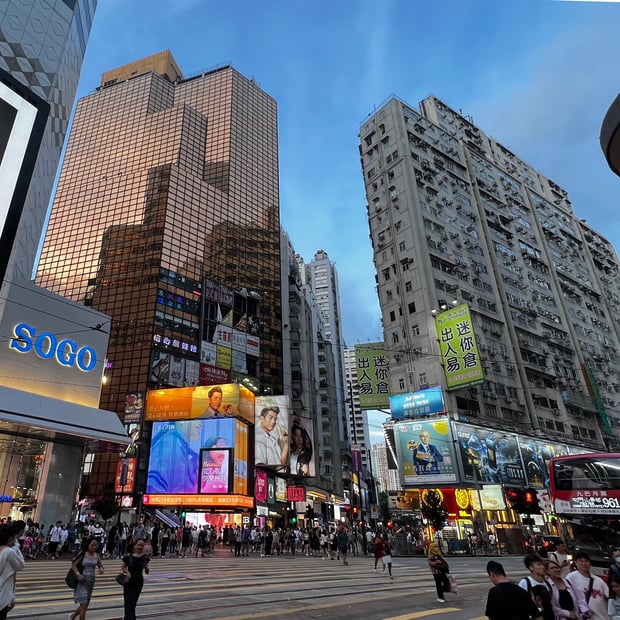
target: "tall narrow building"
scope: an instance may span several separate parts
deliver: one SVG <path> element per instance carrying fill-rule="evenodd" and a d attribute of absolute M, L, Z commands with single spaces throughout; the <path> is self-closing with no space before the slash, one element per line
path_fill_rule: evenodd
<path fill-rule="evenodd" d="M 195 384 L 200 356 L 202 339 L 207 340 L 208 327 L 219 317 L 203 316 L 206 306 L 201 303 L 203 283 L 216 283 L 239 292 L 239 299 L 260 300 L 260 361 L 255 371 L 260 381 L 259 393 L 282 393 L 282 365 L 278 153 L 276 101 L 229 65 L 190 77 L 183 76 L 169 50 L 105 73 L 97 90 L 79 101 L 37 270 L 36 283 L 112 316 L 107 379 L 102 396 L 103 407 L 122 413 L 127 394 L 158 386 Z M 170 367 L 163 376 L 153 360 L 180 360 L 178 368 L 185 368 L 185 376 L 174 376 Z"/>
<path fill-rule="evenodd" d="M 21 217 L 6 275 L 10 279 L 15 277 L 30 280 L 37 250 L 77 88 L 82 64 L 98 0 L 32 0 L 28 2 L 9 0 L 0 4 L 0 67 L 50 105 L 50 112 Z"/>
<path fill-rule="evenodd" d="M 618 446 L 620 411 L 620 319 L 620 285 L 617 253 L 607 239 L 575 214 L 566 191 L 474 125 L 473 121 L 431 96 L 422 102 L 418 111 L 394 97 L 368 117 L 360 130 L 360 153 L 368 203 L 367 210 L 385 338 L 389 350 L 393 393 L 407 393 L 434 386 L 444 387 L 446 410 L 454 418 L 594 448 Z M 482 381 L 448 390 L 445 369 L 450 360 L 443 359 L 434 318 L 455 304 L 469 305 L 483 371 Z"/>

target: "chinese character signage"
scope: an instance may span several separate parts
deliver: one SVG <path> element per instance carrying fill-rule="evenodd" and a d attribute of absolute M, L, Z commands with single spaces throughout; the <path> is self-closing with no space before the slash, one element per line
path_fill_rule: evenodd
<path fill-rule="evenodd" d="M 447 419 L 439 419 L 434 421 L 402 422 L 394 424 L 395 440 L 400 468 L 405 485 L 415 487 L 433 486 L 439 483 L 457 482 L 457 472 L 454 455 L 454 448 Z"/>
<path fill-rule="evenodd" d="M 306 498 L 305 493 L 305 487 L 288 487 L 287 494 L 287 501 L 305 501 Z"/>
<path fill-rule="evenodd" d="M 484 381 L 482 364 L 481 363 L 468 305 L 462 304 L 454 308 L 440 313 L 435 317 L 437 332 L 448 389 L 456 389 Z"/>
<path fill-rule="evenodd" d="M 137 458 L 136 457 L 118 459 L 115 486 L 115 493 L 129 494 L 133 493 L 135 480 L 135 475 L 137 462 Z"/>
<path fill-rule="evenodd" d="M 441 386 L 437 386 L 415 392 L 390 396 L 390 407 L 393 419 L 398 420 L 406 418 L 412 418 L 444 413 L 446 412 L 443 396 L 443 392 Z"/>
<path fill-rule="evenodd" d="M 257 501 L 266 502 L 268 495 L 268 478 L 266 473 L 259 470 L 257 470 L 255 474 L 255 497 Z"/>
<path fill-rule="evenodd" d="M 389 408 L 390 380 L 388 359 L 385 344 L 382 342 L 360 345 L 355 345 L 355 354 L 357 373 L 357 381 L 359 397 L 359 405 L 361 410 Z"/>

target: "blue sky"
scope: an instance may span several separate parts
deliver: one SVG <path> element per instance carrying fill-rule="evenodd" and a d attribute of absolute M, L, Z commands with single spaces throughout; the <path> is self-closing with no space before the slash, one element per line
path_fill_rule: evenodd
<path fill-rule="evenodd" d="M 198 0 L 100 0 L 83 68 L 79 97 L 97 88 L 101 72 L 169 47 L 186 76 L 229 62 L 245 76 L 250 76 L 279 103 L 281 219 L 298 252 L 309 262 L 318 248 L 326 250 L 339 271 L 345 340 L 348 345 L 382 339 L 357 145 L 359 126 L 375 107 L 394 94 L 414 106 L 431 93 L 472 117 L 476 125 L 568 190 L 575 211 L 620 248 L 620 181 L 607 167 L 598 143 L 601 121 L 619 89 L 616 40 L 620 25 L 620 4 L 601 2 L 566 2 L 554 0 L 314 0 L 286 0 L 219 2 Z"/>

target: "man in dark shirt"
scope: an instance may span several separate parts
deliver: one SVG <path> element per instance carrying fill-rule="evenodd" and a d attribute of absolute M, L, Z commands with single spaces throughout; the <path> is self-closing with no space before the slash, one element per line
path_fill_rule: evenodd
<path fill-rule="evenodd" d="M 502 565 L 495 561 L 489 561 L 487 565 L 487 573 L 494 587 L 489 590 L 485 614 L 490 620 L 542 620 L 541 613 L 532 600 L 528 592 L 508 580 Z"/>

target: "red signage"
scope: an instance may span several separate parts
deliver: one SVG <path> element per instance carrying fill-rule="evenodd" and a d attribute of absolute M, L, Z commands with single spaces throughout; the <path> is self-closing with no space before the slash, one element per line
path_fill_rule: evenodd
<path fill-rule="evenodd" d="M 287 492 L 287 501 L 305 501 L 305 487 L 288 487 Z"/>
<path fill-rule="evenodd" d="M 115 493 L 126 494 L 133 493 L 134 487 L 137 458 L 133 457 L 129 458 L 120 458 L 117 465 L 117 468 L 115 484 Z"/>
<path fill-rule="evenodd" d="M 268 477 L 266 473 L 261 471 L 256 471 L 255 482 L 255 497 L 257 501 L 263 502 L 267 501 L 268 495 Z"/>
<path fill-rule="evenodd" d="M 200 385 L 213 385 L 223 383 L 230 383 L 231 379 L 231 371 L 208 364 L 201 363 L 199 371 L 199 381 Z"/>

